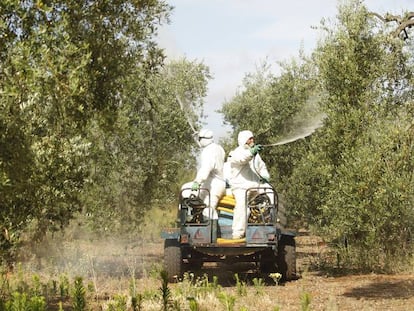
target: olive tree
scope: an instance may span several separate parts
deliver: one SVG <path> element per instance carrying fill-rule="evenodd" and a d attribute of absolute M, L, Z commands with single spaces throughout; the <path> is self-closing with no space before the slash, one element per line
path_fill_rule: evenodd
<path fill-rule="evenodd" d="M 116 130 L 114 126 L 124 110 L 123 104 L 129 95 L 124 87 L 134 76 L 138 85 L 145 85 L 145 80 L 157 72 L 163 63 L 163 54 L 153 39 L 160 23 L 167 21 L 171 8 L 162 1 L 38 1 L 23 1 L 7 0 L 0 3 L 0 126 L 2 130 L 0 136 L 0 220 L 1 229 L 0 244 L 4 260 L 18 246 L 24 232 L 28 239 L 39 238 L 48 230 L 59 230 L 67 225 L 76 212 L 81 211 L 85 184 L 90 178 L 91 161 L 102 155 L 96 152 L 94 138 Z M 143 90 L 136 102 L 136 106 L 145 106 L 149 94 Z"/>
<path fill-rule="evenodd" d="M 206 92 L 209 75 L 208 68 L 201 63 L 183 59 L 167 63 L 159 72 L 146 79 L 142 88 L 146 88 L 147 95 L 145 105 L 139 105 L 142 93 L 133 79 L 125 85 L 129 95 L 126 99 L 117 121 L 114 125 L 114 131 L 104 136 L 96 132 L 94 151 L 100 156 L 90 164 L 95 167 L 90 178 L 95 182 L 88 184 L 84 199 L 84 208 L 87 224 L 95 230 L 114 233 L 136 232 L 146 211 L 151 208 L 169 208 L 176 199 L 179 185 L 188 177 L 189 172 L 193 173 L 195 165 L 194 150 L 195 143 L 193 130 L 199 129 L 203 111 L 203 99 Z"/>
<path fill-rule="evenodd" d="M 354 267 L 385 270 L 394 268 L 396 259 L 404 259 L 412 254 L 413 210 L 413 161 L 410 155 L 413 149 L 413 50 L 413 42 L 409 28 L 412 23 L 412 13 L 403 14 L 400 24 L 389 25 L 396 17 L 388 14 L 384 19 L 370 11 L 359 1 L 349 0 L 339 6 L 336 20 L 332 23 L 323 20 L 320 27 L 323 35 L 316 49 L 309 58 L 303 57 L 300 62 L 285 63 L 279 76 L 262 74 L 248 75 L 244 82 L 243 89 L 230 101 L 224 104 L 222 111 L 226 119 L 237 132 L 242 129 L 251 129 L 258 137 L 258 141 L 269 146 L 262 152 L 271 169 L 273 176 L 278 176 L 275 187 L 283 190 L 285 207 L 295 219 L 297 224 L 309 227 L 337 247 L 341 266 L 350 265 Z M 295 129 L 318 116 L 322 126 L 310 136 L 286 145 L 275 144 Z"/>
<path fill-rule="evenodd" d="M 359 268 L 378 269 L 388 269 L 399 256 L 404 257 L 411 254 L 412 248 L 409 242 L 412 238 L 413 225 L 413 162 L 407 153 L 412 150 L 413 116 L 413 58 L 412 49 L 406 47 L 409 42 L 401 40 L 388 30 L 358 1 L 350 1 L 340 7 L 336 26 L 321 25 L 326 35 L 319 45 L 313 56 L 318 69 L 320 88 L 326 95 L 321 99 L 321 105 L 327 115 L 324 126 L 312 142 L 312 148 L 295 171 L 292 178 L 289 200 L 299 215 L 306 218 L 308 222 L 329 241 L 347 241 L 336 244 L 344 258 L 341 264 L 352 264 Z"/>

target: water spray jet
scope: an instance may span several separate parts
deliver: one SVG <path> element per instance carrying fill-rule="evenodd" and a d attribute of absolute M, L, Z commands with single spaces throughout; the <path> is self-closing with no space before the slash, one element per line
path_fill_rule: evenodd
<path fill-rule="evenodd" d="M 303 139 L 313 134 L 316 130 L 317 129 L 323 126 L 323 120 L 325 117 L 324 115 L 317 119 L 315 123 L 307 127 L 301 129 L 299 133 L 291 135 L 290 137 L 286 138 L 275 143 L 262 145 L 264 146 L 262 147 L 270 147 L 288 144 L 289 143 L 294 142 L 298 140 Z"/>

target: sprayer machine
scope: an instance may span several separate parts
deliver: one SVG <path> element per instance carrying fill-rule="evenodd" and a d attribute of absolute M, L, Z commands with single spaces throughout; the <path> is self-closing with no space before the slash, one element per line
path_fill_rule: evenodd
<path fill-rule="evenodd" d="M 250 188 L 246 190 L 245 198 L 248 211 L 245 232 L 245 237 L 240 239 L 232 239 L 232 232 L 233 210 L 236 202 L 232 195 L 226 195 L 221 198 L 217 206 L 218 219 L 213 219 L 212 215 L 204 216 L 203 211 L 207 206 L 204 200 L 199 199 L 203 191 L 203 197 L 209 197 L 209 190 L 201 188 L 195 192 L 190 189 L 182 189 L 179 200 L 176 223 L 176 227 L 163 230 L 162 235 L 164 242 L 164 267 L 171 282 L 180 280 L 185 272 L 190 272 L 201 268 L 205 262 L 222 262 L 230 264 L 241 262 L 249 262 L 254 263 L 258 270 L 263 273 L 280 273 L 284 281 L 296 279 L 296 249 L 294 232 L 285 229 L 282 223 L 278 207 L 278 196 L 273 187 L 265 186 L 256 188 Z M 190 195 L 182 195 L 190 192 Z"/>

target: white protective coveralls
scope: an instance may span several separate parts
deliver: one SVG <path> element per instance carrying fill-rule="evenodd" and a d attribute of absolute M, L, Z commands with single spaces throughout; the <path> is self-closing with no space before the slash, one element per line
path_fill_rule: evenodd
<path fill-rule="evenodd" d="M 259 187 L 260 183 L 260 176 L 265 179 L 269 180 L 270 176 L 268 171 L 266 165 L 258 153 L 254 156 L 250 150 L 253 145 L 249 146 L 246 142 L 252 137 L 254 137 L 251 131 L 245 130 L 247 131 L 241 131 L 238 135 L 238 147 L 230 152 L 228 159 L 230 166 L 230 174 L 229 181 L 236 203 L 234 210 L 233 218 L 232 231 L 233 239 L 238 239 L 245 236 L 246 222 L 248 217 L 246 203 L 246 189 L 253 187 Z"/>
<path fill-rule="evenodd" d="M 196 176 L 193 182 L 185 183 L 181 189 L 188 188 L 182 192 L 183 197 L 189 197 L 192 191 L 190 190 L 194 182 L 197 182 L 200 186 L 200 188 L 205 188 L 209 190 L 210 194 L 210 199 L 209 199 L 206 191 L 200 191 L 200 197 L 209 208 L 204 208 L 203 215 L 212 219 L 218 219 L 216 208 L 220 199 L 225 194 L 225 181 L 223 177 L 223 167 L 225 156 L 225 150 L 219 145 L 215 143 L 214 144 L 213 131 L 206 129 L 200 131 L 199 136 L 199 143 L 202 148 L 202 151 L 200 157 L 200 167 L 198 168 Z"/>

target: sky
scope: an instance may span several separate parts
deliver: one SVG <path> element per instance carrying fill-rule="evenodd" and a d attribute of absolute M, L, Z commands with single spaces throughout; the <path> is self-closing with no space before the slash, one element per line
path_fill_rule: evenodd
<path fill-rule="evenodd" d="M 335 0 L 189 0 L 166 0 L 173 8 L 170 24 L 163 26 L 159 33 L 159 45 L 164 48 L 168 59 L 173 59 L 184 57 L 191 61 L 196 60 L 208 66 L 213 77 L 208 83 L 208 92 L 205 102 L 204 110 L 207 116 L 204 127 L 213 130 L 216 138 L 225 137 L 231 130 L 230 126 L 225 126 L 221 115 L 217 111 L 225 101 L 229 101 L 241 87 L 246 74 L 255 72 L 257 67 L 265 62 L 272 65 L 272 73 L 277 76 L 278 70 L 277 62 L 284 61 L 297 57 L 301 48 L 308 55 L 316 47 L 317 41 L 321 36 L 320 32 L 312 26 L 319 26 L 322 19 L 333 20 L 337 13 L 337 6 L 339 2 Z M 414 0 L 365 0 L 364 3 L 369 10 L 380 14 L 389 13 L 400 15 L 405 11 L 414 11 Z"/>

